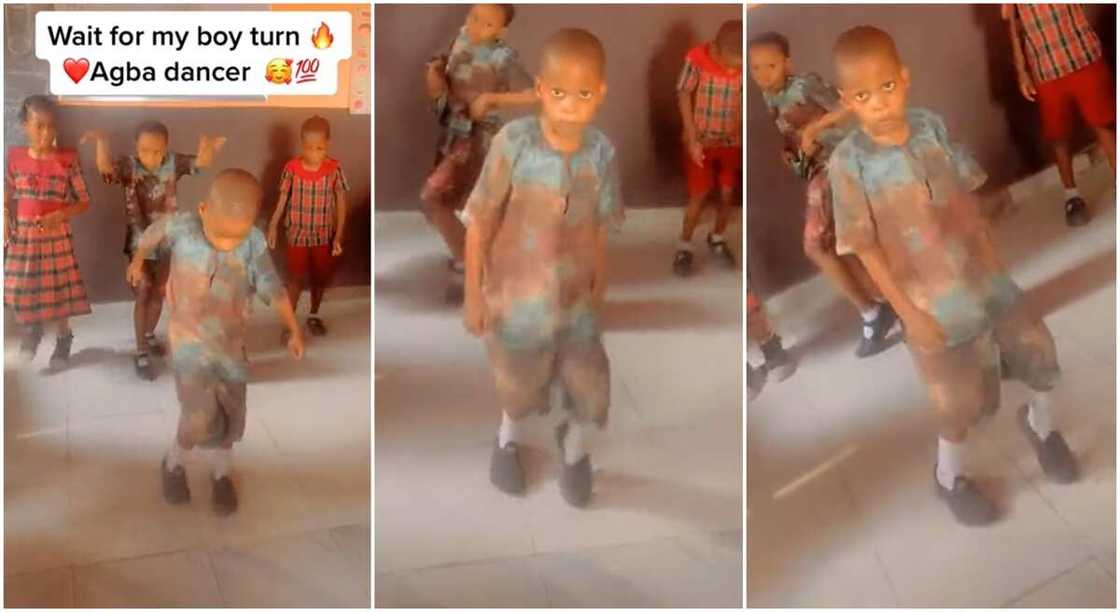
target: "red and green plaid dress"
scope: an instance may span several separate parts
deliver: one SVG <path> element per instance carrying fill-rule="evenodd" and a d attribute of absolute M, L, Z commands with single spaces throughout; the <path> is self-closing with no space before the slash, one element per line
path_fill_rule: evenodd
<path fill-rule="evenodd" d="M 5 179 L 6 191 L 11 199 L 7 205 L 14 208 L 15 224 L 14 234 L 5 254 L 4 304 L 12 309 L 19 324 L 30 324 L 53 321 L 90 313 L 91 309 L 73 249 L 70 223 L 65 222 L 52 229 L 40 229 L 36 219 L 52 212 L 90 200 L 76 153 L 73 149 L 59 149 L 43 159 L 33 159 L 24 146 L 9 149 Z"/>
<path fill-rule="evenodd" d="M 309 170 L 303 167 L 301 158 L 295 157 L 285 165 L 281 178 L 280 194 L 288 194 L 288 207 L 286 224 L 288 244 L 294 247 L 311 247 L 329 245 L 333 239 L 335 227 L 335 194 L 337 187 L 349 192 L 350 187 L 338 161 L 332 158 L 325 158 L 317 170 Z"/>

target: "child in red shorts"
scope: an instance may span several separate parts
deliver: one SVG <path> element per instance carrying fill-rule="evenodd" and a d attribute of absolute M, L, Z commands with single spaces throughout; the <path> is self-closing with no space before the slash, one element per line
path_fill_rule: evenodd
<path fill-rule="evenodd" d="M 325 290 L 333 274 L 337 257 L 341 255 L 347 208 L 346 193 L 350 188 L 339 161 L 326 155 L 330 137 L 330 124 L 325 118 L 317 115 L 305 121 L 300 129 L 301 155 L 287 162 L 281 176 L 280 195 L 270 225 L 267 239 L 270 248 L 276 248 L 280 219 L 285 219 L 287 242 L 286 256 L 288 277 L 287 290 L 294 312 L 305 284 L 310 285 L 311 305 L 307 326 L 313 335 L 322 336 L 328 332 L 318 314 Z M 283 339 L 286 344 L 288 335 L 285 330 Z"/>
<path fill-rule="evenodd" d="M 1093 130 L 1115 171 L 1115 92 L 1112 75 L 1104 61 L 1101 41 L 1088 22 L 1079 4 L 1005 4 L 1002 8 L 1002 15 L 1009 25 L 1020 90 L 1026 99 L 1038 102 L 1043 124 L 1044 137 L 1053 147 L 1057 166 L 1065 192 L 1065 211 L 1067 224 L 1071 226 L 1083 225 L 1089 221 L 1089 211 L 1075 183 L 1069 142 L 1073 128 L 1075 106 L 1083 119 Z"/>
<path fill-rule="evenodd" d="M 723 22 L 714 40 L 689 50 L 677 85 L 679 104 L 684 126 L 685 162 L 689 201 L 685 212 L 679 247 L 672 267 L 679 276 L 691 272 L 693 260 L 692 236 L 699 221 L 707 197 L 716 182 L 720 187 L 720 198 L 715 227 L 706 240 L 711 251 L 729 267 L 734 267 L 735 261 L 723 237 L 734 209 L 733 200 L 742 164 L 742 20 Z"/>

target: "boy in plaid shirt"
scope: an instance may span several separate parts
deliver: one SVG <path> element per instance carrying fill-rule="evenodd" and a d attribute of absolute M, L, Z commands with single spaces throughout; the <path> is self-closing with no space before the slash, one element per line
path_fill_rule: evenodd
<path fill-rule="evenodd" d="M 338 160 L 326 156 L 330 138 L 330 124 L 325 118 L 317 115 L 305 121 L 300 129 L 301 155 L 287 162 L 281 176 L 280 194 L 268 231 L 268 247 L 276 249 L 280 220 L 285 219 L 287 242 L 286 256 L 288 277 L 287 290 L 294 311 L 306 283 L 310 284 L 311 304 L 307 325 L 313 335 L 322 336 L 328 332 L 318 314 L 325 290 L 334 272 L 336 260 L 342 253 L 347 209 L 346 192 L 351 189 Z M 287 342 L 287 330 L 282 341 Z"/>
<path fill-rule="evenodd" d="M 828 156 L 849 130 L 838 126 L 848 118 L 835 89 L 814 73 L 795 74 L 791 70 L 789 44 L 783 34 L 768 32 L 751 39 L 748 44 L 752 79 L 761 90 L 768 109 L 784 141 L 783 159 L 799 177 L 806 180 L 806 218 L 803 234 L 803 250 L 833 286 L 838 289 L 859 312 L 862 319 L 860 339 L 855 352 L 860 359 L 878 353 L 887 345 L 884 340 L 897 320 L 890 305 L 878 299 L 878 291 L 856 257 L 837 255 L 827 165 Z"/>
<path fill-rule="evenodd" d="M 95 139 L 98 170 L 105 184 L 119 184 L 123 190 L 127 226 L 123 251 L 126 258 L 131 259 L 140 236 L 149 225 L 163 216 L 177 211 L 176 185 L 181 176 L 198 174 L 201 169 L 209 166 L 214 156 L 226 141 L 224 137 L 200 136 L 197 155 L 168 151 L 169 133 L 165 125 L 157 121 L 144 121 L 135 130 L 135 154 L 122 156 L 114 161 L 111 155 L 106 134 L 98 130 L 90 131 L 83 135 L 82 142 Z M 155 330 L 162 314 L 169 264 L 166 254 L 152 253 L 143 266 L 148 281 L 134 288 L 135 302 L 133 315 L 136 346 L 134 365 L 137 373 L 142 379 L 153 380 L 155 375 L 149 352 L 160 355 L 165 351 L 156 339 Z"/>
<path fill-rule="evenodd" d="M 684 126 L 685 164 L 689 199 L 684 217 L 679 247 L 672 267 L 679 276 L 691 272 L 693 260 L 692 238 L 713 183 L 718 182 L 720 195 L 715 226 L 707 239 L 709 249 L 729 267 L 734 267 L 735 261 L 723 237 L 734 210 L 733 201 L 742 163 L 742 20 L 735 20 L 722 23 L 714 40 L 691 49 L 685 56 L 685 64 L 677 83 L 678 100 Z"/>
<path fill-rule="evenodd" d="M 1088 22 L 1079 4 L 1004 4 L 1001 15 L 1008 21 L 1020 89 L 1026 99 L 1038 102 L 1045 138 L 1053 147 L 1056 163 L 1065 191 L 1065 211 L 1067 224 L 1071 226 L 1083 225 L 1089 221 L 1089 211 L 1075 183 L 1069 141 L 1073 127 L 1073 114 L 1075 106 L 1086 123 L 1092 127 L 1097 140 L 1115 170 L 1115 92 L 1112 75 L 1104 60 L 1101 41 Z"/>

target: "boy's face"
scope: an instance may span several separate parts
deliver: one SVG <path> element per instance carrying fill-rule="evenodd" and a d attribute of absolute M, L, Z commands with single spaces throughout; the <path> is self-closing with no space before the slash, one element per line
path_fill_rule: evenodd
<path fill-rule="evenodd" d="M 837 62 L 841 100 L 845 107 L 855 114 L 864 130 L 872 135 L 886 134 L 906 126 L 906 102 L 910 82 L 908 69 L 884 52 Z"/>
<path fill-rule="evenodd" d="M 784 85 L 789 71 L 789 58 L 776 46 L 768 44 L 751 46 L 748 51 L 749 67 L 752 80 L 764 91 L 778 91 Z"/>
<path fill-rule="evenodd" d="M 221 251 L 231 251 L 244 241 L 253 227 L 257 208 L 257 203 L 246 203 L 243 209 L 247 212 L 239 215 L 224 214 L 215 207 L 204 201 L 199 204 L 198 210 L 202 223 L 205 235 L 215 248 Z"/>
<path fill-rule="evenodd" d="M 301 139 L 301 157 L 310 165 L 317 166 L 323 162 L 327 155 L 329 140 L 324 133 L 316 132 L 306 132 Z"/>
<path fill-rule="evenodd" d="M 161 134 L 144 132 L 138 135 L 136 142 L 137 157 L 144 168 L 151 172 L 156 170 L 163 164 L 167 149 L 167 141 Z"/>
<path fill-rule="evenodd" d="M 535 90 L 542 107 L 542 114 L 556 125 L 582 126 L 591 123 L 605 96 L 607 87 L 600 72 L 591 63 L 568 57 L 557 57 L 545 61 L 541 71 L 536 80 Z"/>
<path fill-rule="evenodd" d="M 467 16 L 465 24 L 468 37 L 472 44 L 482 44 L 490 42 L 504 36 L 506 29 L 506 16 L 504 10 L 496 4 L 477 4 L 472 7 Z"/>
<path fill-rule="evenodd" d="M 29 109 L 27 115 L 27 119 L 24 124 L 28 144 L 32 149 L 45 150 L 52 148 L 57 134 L 54 116 L 47 112 L 40 112 Z"/>

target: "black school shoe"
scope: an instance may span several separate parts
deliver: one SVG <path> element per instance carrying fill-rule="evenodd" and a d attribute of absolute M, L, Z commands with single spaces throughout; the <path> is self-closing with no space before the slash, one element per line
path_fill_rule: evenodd
<path fill-rule="evenodd" d="M 66 335 L 57 337 L 55 347 L 50 359 L 49 366 L 53 369 L 63 368 L 69 361 L 73 339 L 73 332 Z"/>
<path fill-rule="evenodd" d="M 190 493 L 184 468 L 181 464 L 171 471 L 167 470 L 166 457 L 161 460 L 160 466 L 162 486 L 162 493 L 164 498 L 168 503 L 175 504 L 180 504 L 190 502 Z"/>
<path fill-rule="evenodd" d="M 736 265 L 735 259 L 725 241 L 713 241 L 710 233 L 707 238 L 707 243 L 711 251 L 716 258 L 723 263 L 723 265 L 729 269 L 735 269 Z"/>
<path fill-rule="evenodd" d="M 1045 440 L 1041 439 L 1030 425 L 1028 418 L 1029 409 L 1027 405 L 1022 405 L 1017 415 L 1017 420 L 1022 431 L 1035 452 L 1040 465 L 1048 479 L 1058 484 L 1068 484 L 1077 481 L 1079 471 L 1077 462 L 1061 434 L 1057 431 L 1051 431 Z"/>
<path fill-rule="evenodd" d="M 693 253 L 690 251 L 681 249 L 676 252 L 672 266 L 674 273 L 679 276 L 686 276 L 691 273 L 693 264 Z"/>
<path fill-rule="evenodd" d="M 859 358 L 865 358 L 876 354 L 884 350 L 887 346 L 885 342 L 886 337 L 897 321 L 897 315 L 889 303 L 879 302 L 879 315 L 871 322 L 863 322 L 861 328 L 861 339 L 854 354 Z"/>
<path fill-rule="evenodd" d="M 973 527 L 987 526 L 996 521 L 999 515 L 997 507 L 978 490 L 970 479 L 962 476 L 955 477 L 953 489 L 946 489 L 937 478 L 935 464 L 934 469 L 934 485 L 938 496 L 946 502 L 957 521 L 963 525 Z"/>
<path fill-rule="evenodd" d="M 524 473 L 518 457 L 518 444 L 512 441 L 503 447 L 498 445 L 497 439 L 492 451 L 490 467 L 490 480 L 493 485 L 503 492 L 513 495 L 523 494 L 525 490 L 525 482 Z"/>
<path fill-rule="evenodd" d="M 1090 216 L 1087 205 L 1081 197 L 1076 196 L 1067 200 L 1065 204 L 1065 214 L 1067 225 L 1071 227 L 1083 226 L 1090 221 Z"/>
<path fill-rule="evenodd" d="M 566 421 L 558 426 L 556 430 L 557 443 L 560 450 L 560 458 L 561 468 L 559 481 L 561 496 L 572 506 L 582 508 L 588 504 L 592 493 L 592 475 L 590 455 L 586 454 L 579 462 L 569 466 L 564 457 L 564 441 L 568 428 L 568 422 Z"/>
<path fill-rule="evenodd" d="M 748 363 L 747 366 L 747 373 L 748 401 L 754 401 L 762 391 L 765 385 L 767 376 L 765 368 L 755 368 Z"/>
<path fill-rule="evenodd" d="M 228 475 L 215 479 L 212 478 L 212 508 L 214 513 L 219 516 L 228 516 L 237 510 L 238 504 L 237 496 L 231 479 Z"/>
<path fill-rule="evenodd" d="M 781 338 L 775 333 L 769 340 L 762 344 L 760 348 L 765 360 L 764 367 L 767 373 L 767 379 L 772 374 L 776 382 L 781 382 L 789 378 L 795 372 L 797 364 L 791 355 L 783 348 Z"/>

